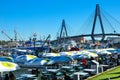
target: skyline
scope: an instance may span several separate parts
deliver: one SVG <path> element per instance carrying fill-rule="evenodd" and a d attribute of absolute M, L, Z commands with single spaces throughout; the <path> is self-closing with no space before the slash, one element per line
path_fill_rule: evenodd
<path fill-rule="evenodd" d="M 66 25 L 68 31 L 68 35 L 70 36 L 77 35 L 83 34 L 82 33 L 81 29 L 86 20 L 95 10 L 96 4 L 99 4 L 102 9 L 103 9 L 119 21 L 120 21 L 120 14 L 119 16 L 120 10 L 119 12 L 120 4 L 119 6 L 120 1 L 118 0 L 75 0 L 77 1 L 69 0 L 19 0 L 21 1 L 15 0 L 0 0 L 0 31 L 2 31 L 2 30 L 8 34 L 11 38 L 14 38 L 14 29 L 21 35 L 23 39 L 27 40 L 31 37 L 32 37 L 34 32 L 36 32 L 37 36 L 37 39 L 40 39 L 40 35 L 42 38 L 43 36 L 47 37 L 50 34 L 53 40 L 54 39 L 57 37 L 57 33 L 60 29 L 61 28 L 62 20 L 65 19 Z M 0 34 L 1 38 L 0 39 L 3 40 L 10 40 L 5 36 L 6 35 Z M 20 36 L 18 36 L 18 39 L 20 39 Z M 115 28 L 117 28 L 116 26 Z"/>

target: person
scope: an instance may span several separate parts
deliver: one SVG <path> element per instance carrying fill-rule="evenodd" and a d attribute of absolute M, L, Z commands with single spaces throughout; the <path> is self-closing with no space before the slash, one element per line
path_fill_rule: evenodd
<path fill-rule="evenodd" d="M 8 74 L 5 74 L 5 76 L 4 80 L 9 80 L 9 78 Z"/>
<path fill-rule="evenodd" d="M 56 73 L 53 73 L 52 80 L 57 80 Z"/>
<path fill-rule="evenodd" d="M 35 52 L 35 56 L 40 57 L 38 55 L 39 51 L 37 49 Z"/>
<path fill-rule="evenodd" d="M 39 73 L 37 77 L 37 80 L 42 80 L 41 77 L 41 73 Z"/>
<path fill-rule="evenodd" d="M 15 75 L 11 72 L 9 72 L 9 80 L 16 80 L 16 79 Z"/>
<path fill-rule="evenodd" d="M 86 67 L 87 63 L 87 61 L 84 57 L 81 61 L 83 67 Z"/>
<path fill-rule="evenodd" d="M 2 73 L 0 71 L 0 80 L 4 80 L 2 78 Z"/>
<path fill-rule="evenodd" d="M 71 80 L 70 76 L 69 76 L 64 72 L 63 71 L 63 76 L 64 80 Z"/>

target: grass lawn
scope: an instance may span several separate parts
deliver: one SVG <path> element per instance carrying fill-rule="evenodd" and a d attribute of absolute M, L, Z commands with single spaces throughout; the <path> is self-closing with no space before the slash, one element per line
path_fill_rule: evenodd
<path fill-rule="evenodd" d="M 120 80 L 120 66 L 117 67 L 112 69 L 99 74 L 92 78 L 86 79 L 88 80 Z M 109 78 L 110 78 L 111 79 L 109 79 Z"/>

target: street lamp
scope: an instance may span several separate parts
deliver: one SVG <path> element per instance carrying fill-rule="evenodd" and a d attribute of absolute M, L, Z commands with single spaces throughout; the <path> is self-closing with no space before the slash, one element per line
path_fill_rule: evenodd
<path fill-rule="evenodd" d="M 34 52 L 35 50 L 35 43 L 37 34 L 34 32 L 33 35 L 34 47 Z"/>

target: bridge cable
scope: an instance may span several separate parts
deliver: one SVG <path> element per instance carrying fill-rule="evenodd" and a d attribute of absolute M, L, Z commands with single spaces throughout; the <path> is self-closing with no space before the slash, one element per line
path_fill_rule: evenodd
<path fill-rule="evenodd" d="M 118 23 L 120 24 L 120 22 L 115 18 L 105 11 L 106 14 Z"/>
<path fill-rule="evenodd" d="M 120 25 L 120 22 L 115 18 L 108 13 L 103 9 L 102 9 L 106 15 L 107 15 L 113 20 Z"/>
<path fill-rule="evenodd" d="M 90 34 L 92 32 L 88 33 L 86 33 L 90 31 L 87 31 L 91 29 L 92 31 L 92 24 L 90 28 L 90 25 L 91 21 L 93 21 L 94 17 L 93 19 L 94 13 L 94 12 L 89 16 L 88 17 L 85 21 L 81 26 L 78 32 L 77 31 L 78 35 L 80 31 L 83 31 L 82 34 L 87 34 L 85 33 Z"/>
<path fill-rule="evenodd" d="M 105 19 L 112 29 L 112 31 L 113 29 L 115 34 L 116 32 L 116 31 L 112 24 L 110 22 L 106 17 L 104 14 L 102 14 Z"/>
<path fill-rule="evenodd" d="M 60 36 L 61 27 L 61 23 L 60 26 L 55 37 L 58 38 L 56 37 L 60 37 L 59 34 Z"/>

